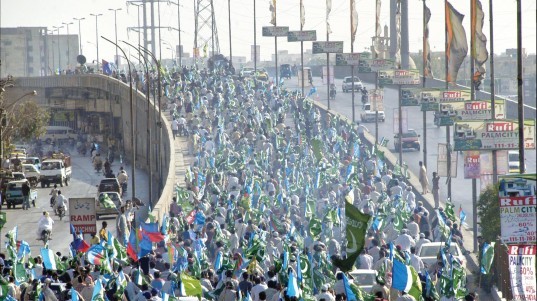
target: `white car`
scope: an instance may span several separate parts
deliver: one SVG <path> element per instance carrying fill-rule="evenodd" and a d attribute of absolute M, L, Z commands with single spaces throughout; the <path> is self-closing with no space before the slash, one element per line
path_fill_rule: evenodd
<path fill-rule="evenodd" d="M 350 272 L 350 274 L 353 278 L 353 282 L 358 286 L 364 290 L 364 291 L 369 293 L 371 290 L 372 286 L 376 283 L 375 279 L 377 275 L 377 271 L 375 270 L 362 269 L 358 269 Z"/>
<path fill-rule="evenodd" d="M 353 80 L 351 76 L 346 76 L 348 77 L 344 77 L 342 85 L 342 91 L 345 93 L 351 91 L 352 91 Z M 358 77 L 354 76 L 354 90 L 356 91 L 360 91 L 363 89 L 363 85 L 361 81 Z"/>
<path fill-rule="evenodd" d="M 420 248 L 419 256 L 422 260 L 424 264 L 429 267 L 432 265 L 434 265 L 437 260 L 437 257 L 440 253 L 440 249 L 445 247 L 445 242 L 432 242 L 430 243 L 426 243 L 421 245 L 421 250 Z M 449 252 L 445 254 L 449 257 L 448 253 L 454 257 L 460 261 L 462 267 L 466 268 L 466 259 L 457 243 L 455 242 L 451 242 Z"/>

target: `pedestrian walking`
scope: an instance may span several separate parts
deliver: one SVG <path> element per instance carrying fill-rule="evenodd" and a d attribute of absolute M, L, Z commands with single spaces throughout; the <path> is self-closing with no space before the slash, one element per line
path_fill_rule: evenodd
<path fill-rule="evenodd" d="M 419 173 L 419 181 L 422 187 L 422 194 L 426 194 L 430 192 L 428 190 L 429 184 L 429 183 L 427 175 L 427 171 L 425 166 L 422 161 L 419 161 L 420 170 Z"/>

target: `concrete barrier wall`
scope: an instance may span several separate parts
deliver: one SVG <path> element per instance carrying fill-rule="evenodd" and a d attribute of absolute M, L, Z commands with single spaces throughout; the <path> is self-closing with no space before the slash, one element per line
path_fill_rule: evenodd
<path fill-rule="evenodd" d="M 173 149 L 173 138 L 171 134 L 171 126 L 164 116 L 159 116 L 158 108 L 150 97 L 149 107 L 146 99 L 145 95 L 133 87 L 133 107 L 134 123 L 131 119 L 130 110 L 130 90 L 129 85 L 111 77 L 93 74 L 84 74 L 82 75 L 74 75 L 39 77 L 15 78 L 15 88 L 9 90 L 15 95 L 23 94 L 23 91 L 33 90 L 37 91 L 36 101 L 43 106 L 50 106 L 51 102 L 46 93 L 47 88 L 61 88 L 65 89 L 66 100 L 75 99 L 77 103 L 77 108 L 81 107 L 89 111 L 93 109 L 98 110 L 97 103 L 113 101 L 107 108 L 111 107 L 114 117 L 120 117 L 120 129 L 124 142 L 124 149 L 129 163 L 133 150 L 130 142 L 136 136 L 135 153 L 136 166 L 150 173 L 148 159 L 152 160 L 153 169 L 153 176 L 148 177 L 153 181 L 153 194 L 151 198 L 154 204 L 153 215 L 161 220 L 163 214 L 167 212 L 174 192 L 175 174 L 174 170 L 175 162 L 175 155 Z M 160 153 L 157 153 L 157 135 L 159 129 L 155 130 L 155 117 L 162 124 L 161 133 Z M 91 91 L 92 96 L 87 99 L 80 99 L 69 95 L 79 94 L 83 91 Z M 162 190 L 159 189 L 158 177 L 162 174 Z M 150 125 L 152 138 L 148 139 L 147 131 Z M 148 146 L 151 146 L 152 158 L 148 158 Z M 103 109 L 101 105 L 101 112 L 110 113 L 110 109 Z M 162 161 L 162 170 L 157 170 L 157 165 Z M 131 132 L 131 126 L 135 126 L 134 137 Z M 141 220 L 147 218 L 141 215 Z M 149 108 L 149 121 L 147 117 Z"/>

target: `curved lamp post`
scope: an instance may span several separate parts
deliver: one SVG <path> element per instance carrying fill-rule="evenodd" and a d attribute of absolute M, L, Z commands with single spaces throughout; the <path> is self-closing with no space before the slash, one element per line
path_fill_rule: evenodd
<path fill-rule="evenodd" d="M 160 121 L 161 117 L 161 73 L 160 75 L 161 66 L 160 62 L 156 59 L 155 55 L 146 48 L 140 45 L 139 44 L 140 49 L 145 53 L 151 56 L 157 66 L 157 76 L 158 84 L 157 82 L 158 104 L 158 113 L 159 119 L 156 124 L 159 128 L 157 137 L 157 141 L 158 153 L 159 163 L 157 167 L 159 172 L 159 198 L 162 190 L 162 162 L 161 149 L 160 151 L 161 146 L 162 126 L 162 122 Z"/>
<path fill-rule="evenodd" d="M 99 45 L 98 40 L 99 42 L 98 35 L 98 17 L 103 15 L 101 14 L 90 14 L 90 16 L 94 16 L 95 18 L 96 37 L 96 47 L 97 65 L 97 73 L 100 73 L 100 69 L 99 64 L 100 64 L 99 55 Z"/>
<path fill-rule="evenodd" d="M 153 189 L 153 169 L 151 157 L 151 129 L 150 124 L 151 126 L 150 117 L 151 117 L 150 110 L 150 99 L 149 95 L 150 91 L 149 70 L 148 63 L 146 57 L 142 53 L 140 49 L 131 44 L 127 42 L 122 40 L 122 42 L 130 46 L 136 50 L 143 59 L 145 67 L 146 77 L 146 89 L 145 93 L 147 104 L 147 117 L 146 115 L 147 123 L 147 134 L 148 138 L 147 149 L 147 162 L 150 173 L 149 188 L 149 192 L 150 202 L 151 206 L 153 206 L 152 197 L 153 199 L 152 187 Z"/>
<path fill-rule="evenodd" d="M 136 157 L 134 127 L 133 99 L 133 94 L 131 66 L 130 60 L 128 59 L 126 54 L 124 50 L 112 41 L 102 36 L 100 37 L 116 46 L 120 50 L 127 61 L 129 70 L 129 83 L 130 91 L 129 95 L 130 103 L 130 108 L 131 130 L 131 177 L 132 195 L 132 199 L 133 203 L 136 194 L 135 185 L 135 163 L 136 163 L 135 159 Z"/>

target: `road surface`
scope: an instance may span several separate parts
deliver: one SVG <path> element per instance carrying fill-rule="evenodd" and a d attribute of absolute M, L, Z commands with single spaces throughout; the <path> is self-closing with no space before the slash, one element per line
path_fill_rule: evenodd
<path fill-rule="evenodd" d="M 452 199 L 457 211 L 461 205 L 467 216 L 467 224 L 471 228 L 473 224 L 472 211 L 472 199 L 471 180 L 464 179 L 463 160 L 463 155 L 455 152 L 454 155 L 458 155 L 457 178 L 452 179 Z M 397 114 L 398 102 L 398 91 L 396 87 L 392 88 L 388 87 L 384 89 L 384 103 L 386 118 L 386 122 L 379 124 L 379 141 L 384 137 L 389 140 L 388 148 L 398 159 L 398 154 L 394 148 L 394 134 L 393 121 L 394 109 Z M 437 170 L 438 143 L 446 143 L 446 127 L 437 127 L 433 122 L 433 112 L 427 112 L 427 157 L 429 181 L 432 186 L 432 172 Z M 341 89 L 342 79 L 336 79 L 337 94 L 335 100 L 331 100 L 330 108 L 352 120 L 352 93 L 343 93 Z M 408 111 L 408 128 L 415 129 L 420 136 L 423 151 L 423 128 L 422 113 L 419 107 L 405 107 Z M 419 170 L 418 162 L 423 160 L 423 152 L 414 150 L 403 150 L 403 161 L 407 163 L 411 171 L 418 176 Z M 326 84 L 323 85 L 321 78 L 315 77 L 313 83 L 317 88 L 317 93 L 311 97 L 316 101 L 327 106 L 327 93 Z M 527 169 L 527 173 L 535 173 L 536 167 L 536 154 L 534 150 L 525 151 Z M 362 112 L 361 93 L 355 91 L 355 120 L 360 121 L 359 117 Z M 446 200 L 447 196 L 446 178 L 441 178 L 440 183 L 440 194 L 441 202 Z M 285 86 L 291 89 L 300 89 L 297 77 L 285 81 Z M 364 123 L 373 136 L 375 133 L 375 123 Z M 368 90 L 374 89 L 374 83 L 363 83 Z M 304 93 L 308 94 L 310 87 L 306 85 Z M 480 189 L 480 180 L 477 184 L 478 194 Z M 453 136 L 450 142 L 453 143 Z M 453 127 L 451 133 L 453 135 Z"/>
<path fill-rule="evenodd" d="M 2 242 L 0 245 L 2 252 L 5 252 L 5 234 L 16 226 L 18 226 L 18 235 L 17 240 L 23 240 L 29 243 L 31 250 L 31 255 L 35 256 L 39 255 L 40 249 L 43 245 L 42 241 L 36 240 L 37 236 L 37 223 L 44 211 L 48 211 L 51 215 L 54 221 L 52 233 L 52 239 L 49 244 L 50 249 L 56 252 L 60 252 L 66 255 L 69 253 L 69 244 L 72 240 L 72 235 L 70 234 L 69 213 L 60 221 L 54 214 L 50 205 L 50 198 L 49 194 L 52 188 L 41 188 L 38 184 L 38 198 L 36 202 L 36 207 L 24 212 L 19 204 L 15 209 L 6 209 L 6 205 L 2 207 L 2 211 L 7 213 L 7 222 L 1 230 L 1 236 Z M 86 197 L 95 197 L 97 192 L 97 186 L 103 177 L 102 174 L 97 174 L 92 167 L 90 156 L 83 157 L 75 153 L 72 157 L 72 163 L 73 177 L 68 186 L 58 187 L 67 198 Z M 147 184 L 148 176 L 142 170 L 137 170 L 136 175 L 136 197 L 143 201 L 148 200 L 148 191 Z M 116 236 L 115 216 L 104 216 L 97 223 L 97 230 L 101 229 L 101 220 L 107 220 L 109 230 Z M 112 170 L 117 173 L 121 165 L 119 161 L 115 161 L 112 165 Z M 131 195 L 131 183 L 129 178 L 128 194 L 123 199 L 130 199 Z M 131 168 L 127 165 L 123 165 L 129 174 Z"/>

